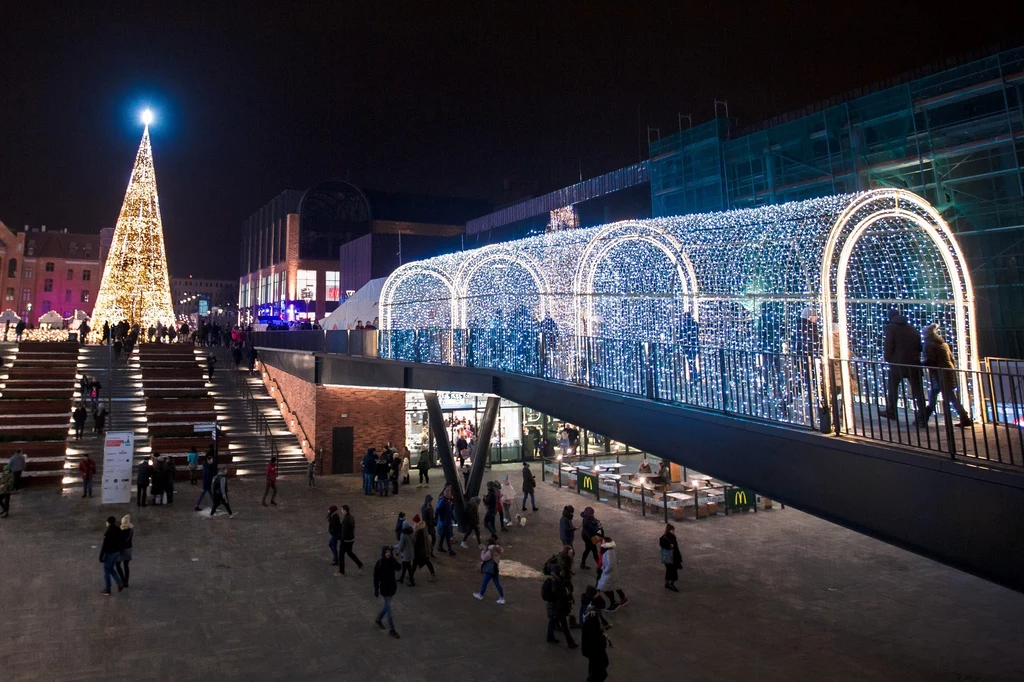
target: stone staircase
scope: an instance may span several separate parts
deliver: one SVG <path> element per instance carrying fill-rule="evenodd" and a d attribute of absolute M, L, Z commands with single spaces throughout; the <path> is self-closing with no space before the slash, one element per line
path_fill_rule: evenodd
<path fill-rule="evenodd" d="M 115 361 L 110 347 L 105 345 L 86 345 L 79 349 L 78 376 L 96 377 L 102 385 L 100 396 L 102 404 L 109 410 L 105 426 L 106 431 L 133 431 L 135 435 L 135 465 L 149 456 L 151 452 L 138 346 L 133 351 L 130 356 L 123 354 Z M 66 488 L 80 485 L 79 463 L 88 452 L 97 465 L 97 476 L 94 480 L 95 494 L 99 494 L 98 484 L 103 463 L 103 439 L 96 437 L 93 420 L 90 414 L 82 440 L 74 440 L 73 420 L 68 420 L 69 437 L 66 458 L 64 483 Z"/>
<path fill-rule="evenodd" d="M 237 469 L 237 475 L 263 475 L 271 453 L 278 455 L 278 474 L 306 475 L 307 462 L 296 436 L 289 431 L 276 402 L 269 394 L 258 376 L 248 376 L 247 366 L 235 368 L 229 352 L 225 348 L 205 349 L 217 357 L 217 366 L 210 391 L 215 397 L 218 407 L 218 424 L 230 438 L 229 448 L 231 465 Z"/>

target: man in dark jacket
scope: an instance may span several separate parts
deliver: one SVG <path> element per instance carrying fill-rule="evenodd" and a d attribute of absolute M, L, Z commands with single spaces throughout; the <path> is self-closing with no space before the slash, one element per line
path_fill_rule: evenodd
<path fill-rule="evenodd" d="M 445 543 L 447 542 L 448 547 L 447 551 L 450 556 L 454 556 L 455 553 L 451 545 L 453 533 L 453 517 L 452 500 L 449 493 L 446 488 L 441 495 L 436 507 L 436 516 L 438 535 L 439 536 L 438 547 L 438 551 L 445 551 Z"/>
<path fill-rule="evenodd" d="M 147 506 L 147 489 L 150 483 L 151 471 L 151 466 L 147 459 L 138 465 L 137 476 L 137 506 Z"/>
<path fill-rule="evenodd" d="M 104 577 L 105 587 L 101 594 L 107 596 L 111 595 L 111 577 L 116 582 L 119 592 L 123 590 L 123 583 L 115 568 L 120 556 L 122 545 L 122 536 L 120 527 L 115 517 L 111 516 L 107 520 L 99 559 L 104 565 Z"/>
<path fill-rule="evenodd" d="M 888 419 L 897 419 L 897 401 L 900 385 L 904 379 L 909 380 L 911 392 L 917 411 L 916 417 L 923 415 L 925 410 L 922 377 L 920 366 L 922 345 L 919 332 L 895 309 L 889 311 L 889 322 L 885 329 L 884 358 L 889 365 L 888 387 L 886 409 L 880 412 L 881 416 Z"/>
<path fill-rule="evenodd" d="M 580 568 L 587 569 L 586 562 L 587 557 L 592 554 L 595 564 L 598 562 L 598 552 L 595 537 L 603 534 L 602 527 L 600 521 L 596 519 L 593 507 L 586 507 L 582 513 L 582 537 L 584 541 L 584 554 L 581 559 Z"/>
<path fill-rule="evenodd" d="M 560 640 L 555 637 L 555 630 L 560 629 L 564 635 L 569 649 L 574 649 L 578 646 L 572 636 L 567 620 L 571 610 L 571 597 L 562 578 L 561 571 L 556 571 L 547 578 L 542 588 L 542 594 L 545 598 L 548 618 L 547 633 L 547 643 L 559 644 Z"/>
<path fill-rule="evenodd" d="M 390 470 L 390 464 L 386 456 L 383 453 L 377 460 L 375 466 L 377 491 L 379 496 L 387 496 L 389 492 L 388 483 L 388 478 Z"/>
<path fill-rule="evenodd" d="M 428 450 L 422 450 L 417 464 L 417 468 L 419 473 L 419 485 L 429 484 L 429 471 L 431 464 Z"/>
<path fill-rule="evenodd" d="M 560 539 L 563 545 L 571 547 L 574 545 L 575 533 L 577 529 L 573 522 L 574 508 L 572 505 L 568 505 L 563 508 L 563 512 L 560 521 Z"/>
<path fill-rule="evenodd" d="M 374 448 L 370 448 L 364 456 L 362 460 L 361 467 L 363 478 L 363 485 L 364 495 L 372 495 L 373 491 L 373 481 L 376 470 L 376 457 Z"/>
<path fill-rule="evenodd" d="M 339 561 L 338 552 L 338 542 L 340 541 L 342 533 L 342 525 L 337 506 L 331 505 L 328 513 L 329 535 L 329 547 L 332 553 L 333 558 L 331 566 L 338 565 Z"/>
<path fill-rule="evenodd" d="M 522 471 L 523 481 L 523 495 L 522 510 L 526 511 L 526 501 L 529 496 L 533 511 L 538 511 L 536 504 L 534 495 L 535 485 L 535 479 L 533 474 L 529 467 L 528 463 L 524 462 Z"/>
<path fill-rule="evenodd" d="M 392 555 L 392 549 L 389 545 L 381 549 L 381 558 L 374 567 L 373 577 L 374 597 L 383 597 L 384 604 L 374 621 L 380 628 L 384 629 L 383 618 L 387 616 L 389 633 L 395 639 L 401 638 L 394 626 L 391 604 L 393 597 L 397 591 L 396 572 L 402 569 L 401 565 Z"/>
<path fill-rule="evenodd" d="M 87 412 L 85 408 L 81 403 L 73 412 L 73 419 L 75 427 L 75 439 L 79 440 L 81 439 L 87 417 Z"/>
<path fill-rule="evenodd" d="M 201 511 L 200 505 L 205 496 L 209 495 L 212 501 L 214 497 L 212 488 L 213 480 L 216 474 L 216 467 L 213 456 L 207 452 L 203 465 L 202 474 L 202 491 L 195 507 L 195 511 Z"/>
<path fill-rule="evenodd" d="M 951 414 L 953 407 L 960 418 L 959 427 L 968 427 L 973 425 L 973 421 L 968 410 L 963 406 L 958 396 L 958 381 L 951 350 L 947 342 L 940 336 L 937 323 L 926 327 L 924 349 L 924 365 L 928 367 L 931 385 L 926 409 L 920 418 L 922 425 L 926 425 L 936 406 L 939 393 L 943 395 L 943 405 L 946 413 Z"/>
<path fill-rule="evenodd" d="M 355 524 L 348 505 L 342 505 L 343 516 L 341 522 L 341 548 L 339 552 L 339 575 L 344 575 L 345 571 L 345 556 L 348 556 L 356 563 L 360 576 L 363 572 L 363 564 L 353 552 L 355 537 L 354 530 Z"/>

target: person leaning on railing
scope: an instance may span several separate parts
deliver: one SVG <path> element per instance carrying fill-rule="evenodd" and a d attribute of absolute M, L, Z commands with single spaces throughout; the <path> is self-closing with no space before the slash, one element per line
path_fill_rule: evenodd
<path fill-rule="evenodd" d="M 942 393 L 944 410 L 948 415 L 952 405 L 960 418 L 959 427 L 968 427 L 973 425 L 973 421 L 968 411 L 959 400 L 957 375 L 950 348 L 947 342 L 939 335 L 937 322 L 926 327 L 924 349 L 924 365 L 928 367 L 931 386 L 925 411 L 920 415 L 920 424 L 926 425 L 936 406 L 938 394 Z"/>

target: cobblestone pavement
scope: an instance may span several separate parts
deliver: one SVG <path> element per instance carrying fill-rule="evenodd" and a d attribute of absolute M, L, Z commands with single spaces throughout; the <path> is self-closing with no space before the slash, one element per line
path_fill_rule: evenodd
<path fill-rule="evenodd" d="M 438 580 L 400 588 L 393 609 L 402 640 L 392 640 L 372 623 L 380 601 L 373 599 L 370 573 L 336 578 L 329 563 L 325 518 L 328 505 L 350 503 L 357 522 L 357 553 L 371 568 L 382 544 L 392 540 L 396 511 L 418 512 L 424 492 L 440 490 L 440 475 L 427 490 L 409 486 L 394 498 L 363 497 L 357 477 L 321 478 L 313 491 L 302 480 L 280 480 L 279 507 L 260 507 L 261 482 L 253 479 L 232 481 L 233 519 L 193 512 L 196 490 L 186 484 L 169 507 L 104 506 L 76 495 L 32 490 L 13 496 L 11 517 L 0 521 L 0 671 L 10 680 L 350 679 L 370 675 L 389 680 L 584 680 L 587 662 L 579 653 L 544 643 L 545 611 L 538 579 L 503 579 L 508 605 L 496 605 L 492 587 L 483 603 L 472 598 L 480 577 L 477 551 L 436 559 Z M 1024 623 L 1024 596 L 789 509 L 677 523 L 685 564 L 679 595 L 664 591 L 657 542 L 662 523 L 605 505 L 594 506 L 619 547 L 630 604 L 612 615 L 611 680 L 819 680 L 824 679 L 931 680 L 1024 679 L 1020 637 Z M 564 503 L 583 509 L 587 498 L 543 484 L 537 493 L 542 510 L 529 515 L 529 524 L 502 535 L 507 559 L 538 568 L 559 546 L 556 520 Z M 98 553 L 105 516 L 131 513 L 136 527 L 131 588 L 104 598 Z M 579 593 L 593 571 L 581 571 L 575 582 Z"/>

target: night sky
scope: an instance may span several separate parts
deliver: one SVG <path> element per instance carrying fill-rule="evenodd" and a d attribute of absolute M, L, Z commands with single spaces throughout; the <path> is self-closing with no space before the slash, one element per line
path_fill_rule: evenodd
<path fill-rule="evenodd" d="M 677 129 L 677 112 L 692 114 L 695 125 L 713 117 L 713 98 L 725 99 L 742 126 L 986 45 L 1024 43 L 1024 9 L 977 11 L 967 2 L 952 10 L 937 2 L 813 2 L 701 3 L 553 2 L 455 3 L 419 2 L 310 3 L 297 1 L 276 3 L 246 2 L 218 10 L 152 10 L 139 3 L 6 3 L 0 17 L 0 218 L 13 230 L 27 224 L 87 233 L 115 223 L 141 131 L 137 113 L 148 104 L 158 116 L 151 130 L 171 274 L 236 277 L 239 223 L 284 188 L 301 189 L 334 175 L 377 189 L 500 199 L 504 180 L 545 191 L 622 166 L 638 160 L 638 104 L 642 120 L 667 134 Z"/>

